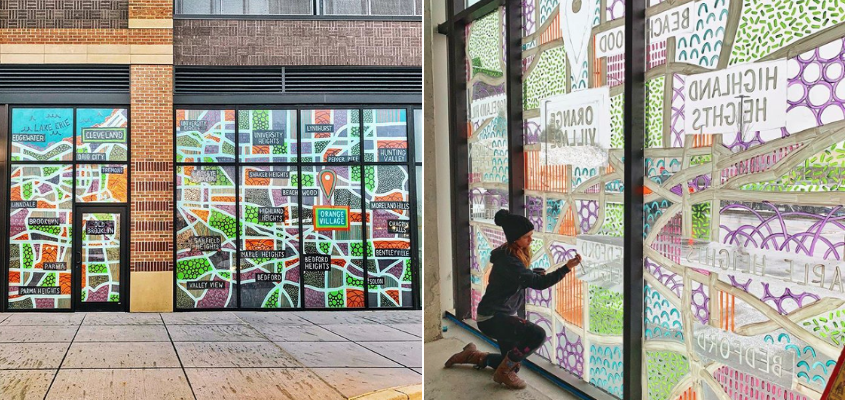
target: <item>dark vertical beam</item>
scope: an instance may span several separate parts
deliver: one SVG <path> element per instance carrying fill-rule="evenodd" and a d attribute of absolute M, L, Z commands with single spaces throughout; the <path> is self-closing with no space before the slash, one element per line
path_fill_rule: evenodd
<path fill-rule="evenodd" d="M 452 227 L 453 283 L 456 316 L 463 319 L 471 315 L 471 264 L 469 246 L 470 242 L 469 223 L 469 214 L 468 153 L 466 63 L 464 25 L 456 22 L 453 17 L 463 5 L 463 0 L 447 0 L 447 12 L 451 12 L 448 21 L 448 68 L 449 114 L 450 168 Z"/>
<path fill-rule="evenodd" d="M 625 19 L 625 55 L 624 122 L 624 203 L 624 253 L 623 340 L 623 398 L 627 400 L 643 399 L 642 375 L 643 355 L 643 290 L 644 285 L 643 266 L 643 216 L 644 170 L 645 94 L 645 71 L 646 31 L 645 18 L 646 0 L 628 0 L 626 4 Z"/>
<path fill-rule="evenodd" d="M 508 0 L 505 6 L 505 22 L 504 26 L 505 46 L 506 51 L 505 58 L 506 62 L 505 69 L 507 102 L 506 103 L 507 113 L 508 153 L 509 175 L 508 179 L 510 213 L 524 214 L 524 166 L 523 125 L 522 58 L 522 27 L 521 0 Z"/>
<path fill-rule="evenodd" d="M 9 200 L 9 190 L 7 186 L 8 182 L 9 157 L 7 150 L 9 147 L 9 136 L 8 106 L 0 104 L 0 233 L 0 260 L 0 264 L 4 273 L 0 274 L 3 278 L 0 284 L 0 292 L 4 294 L 2 297 L 7 298 L 8 291 L 6 287 L 8 283 L 8 277 L 7 273 L 9 264 L 6 254 L 10 230 L 8 225 L 9 211 L 7 207 Z M 5 311 L 7 302 L 8 301 L 4 300 L 0 302 L 0 311 Z"/>

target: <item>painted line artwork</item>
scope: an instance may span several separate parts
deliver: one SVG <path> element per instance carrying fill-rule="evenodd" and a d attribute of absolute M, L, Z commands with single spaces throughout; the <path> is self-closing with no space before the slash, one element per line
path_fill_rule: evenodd
<path fill-rule="evenodd" d="M 819 400 L 832 374 L 845 341 L 845 82 L 845 3 L 816 0 L 706 0 L 683 2 L 651 0 L 647 12 L 645 149 L 644 262 L 645 331 L 643 376 L 649 400 L 699 399 L 740 400 L 765 399 Z M 525 214 L 535 225 L 532 268 L 556 269 L 579 252 L 585 260 L 580 268 L 552 289 L 527 292 L 526 318 L 546 329 L 547 341 L 537 354 L 548 361 L 547 369 L 562 369 L 616 397 L 622 396 L 622 312 L 623 192 L 624 113 L 624 1 L 523 0 L 522 78 L 524 118 Z M 508 169 L 507 116 L 489 105 L 506 103 L 504 13 L 501 8 L 467 27 L 466 48 L 469 110 L 470 236 L 473 311 L 483 294 L 490 271 L 489 253 L 506 240 L 491 218 L 497 210 L 508 207 Z M 564 143 L 551 127 L 546 109 L 577 109 L 564 100 L 582 98 L 585 108 L 594 90 L 606 91 L 607 101 L 594 102 L 610 124 L 600 163 L 550 157 L 545 148 Z M 589 129 L 585 121 L 572 126 Z"/>

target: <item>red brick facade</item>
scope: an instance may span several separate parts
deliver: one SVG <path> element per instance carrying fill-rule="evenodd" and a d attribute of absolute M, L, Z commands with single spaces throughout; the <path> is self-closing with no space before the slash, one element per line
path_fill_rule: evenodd
<path fill-rule="evenodd" d="M 0 29 L 0 44 L 90 44 L 113 45 L 171 45 L 173 40 L 173 29 L 30 29 Z"/>
<path fill-rule="evenodd" d="M 147 66 L 139 65 L 131 67 L 131 114 L 132 124 L 131 147 L 132 160 L 131 189 L 131 215 L 132 219 L 131 252 L 131 270 L 136 271 L 168 271 L 173 269 L 173 150 L 173 66 Z"/>

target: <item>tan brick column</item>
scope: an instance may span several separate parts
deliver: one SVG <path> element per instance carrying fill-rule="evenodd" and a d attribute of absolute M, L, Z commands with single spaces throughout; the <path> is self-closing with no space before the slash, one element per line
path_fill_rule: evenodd
<path fill-rule="evenodd" d="M 173 310 L 173 231 L 174 227 L 173 180 L 173 65 L 131 65 L 131 221 L 131 243 L 130 262 L 131 268 L 130 307 L 132 312 L 168 312 Z"/>

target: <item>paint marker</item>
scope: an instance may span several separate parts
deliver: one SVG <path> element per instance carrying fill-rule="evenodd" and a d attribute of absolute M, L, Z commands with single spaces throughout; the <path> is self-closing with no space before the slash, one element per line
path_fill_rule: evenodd
<path fill-rule="evenodd" d="M 320 184 L 321 187 L 325 196 L 330 199 L 332 195 L 335 188 L 336 180 L 336 175 L 334 171 L 330 170 L 324 170 L 319 174 Z"/>

